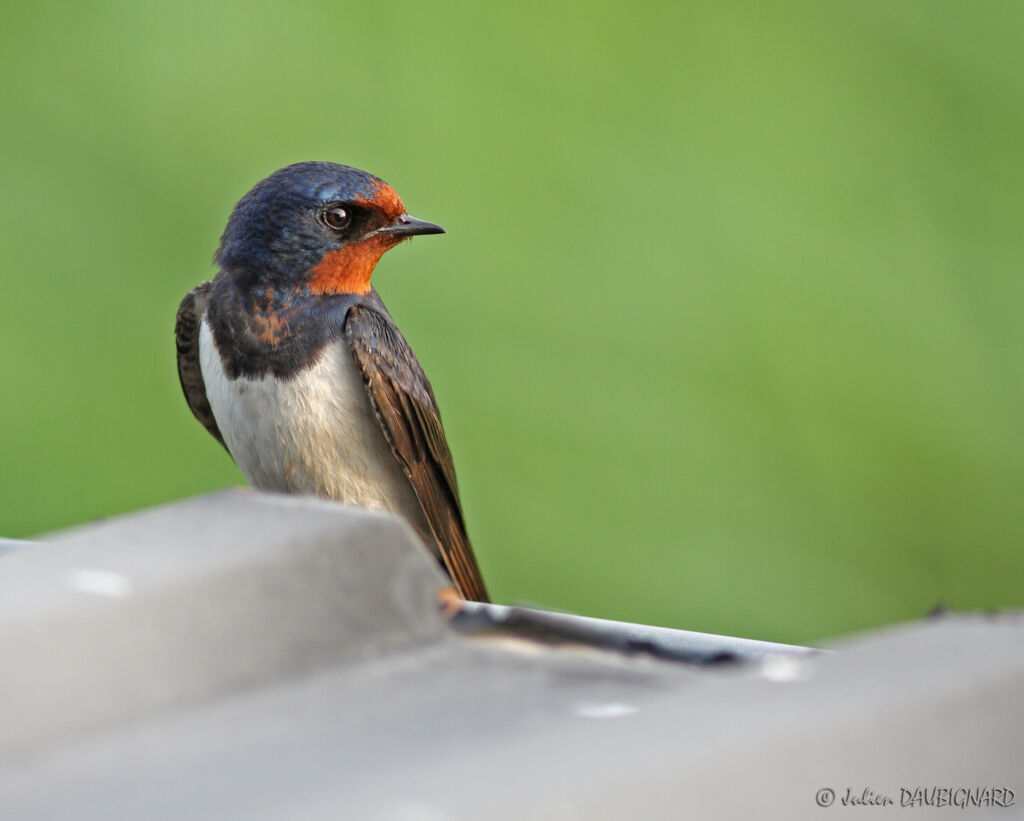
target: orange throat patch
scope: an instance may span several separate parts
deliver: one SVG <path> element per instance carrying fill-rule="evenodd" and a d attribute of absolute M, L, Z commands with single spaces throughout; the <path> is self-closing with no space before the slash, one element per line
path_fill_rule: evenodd
<path fill-rule="evenodd" d="M 366 294 L 370 289 L 370 282 L 373 270 L 383 254 L 397 243 L 399 239 L 385 235 L 376 235 L 357 243 L 347 244 L 343 247 L 326 253 L 316 267 L 312 269 L 309 285 L 311 291 L 316 294 Z"/>

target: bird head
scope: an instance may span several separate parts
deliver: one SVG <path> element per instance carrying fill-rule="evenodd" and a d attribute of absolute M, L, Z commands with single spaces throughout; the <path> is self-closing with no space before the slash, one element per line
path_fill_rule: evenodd
<path fill-rule="evenodd" d="M 215 258 L 221 269 L 256 283 L 261 282 L 307 287 L 312 294 L 361 294 L 369 291 L 372 271 L 384 252 L 415 235 L 445 233 L 442 227 L 410 216 L 396 192 L 380 178 L 352 167 L 326 162 L 305 162 L 282 168 L 254 186 L 237 204 L 228 221 Z"/>

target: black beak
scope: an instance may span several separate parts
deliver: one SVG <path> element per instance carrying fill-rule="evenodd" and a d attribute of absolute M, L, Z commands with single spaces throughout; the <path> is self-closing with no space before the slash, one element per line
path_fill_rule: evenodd
<path fill-rule="evenodd" d="M 373 233 L 385 234 L 400 237 L 433 234 L 441 234 L 446 233 L 444 228 L 436 224 L 415 218 L 406 213 L 397 218 L 395 223 L 378 229 Z"/>

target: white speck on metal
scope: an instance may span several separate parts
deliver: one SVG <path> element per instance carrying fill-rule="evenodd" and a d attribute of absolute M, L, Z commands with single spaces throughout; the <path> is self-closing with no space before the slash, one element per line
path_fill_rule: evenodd
<path fill-rule="evenodd" d="M 811 674 L 810 664 L 806 660 L 793 655 L 777 654 L 766 657 L 761 664 L 760 675 L 767 680 L 781 683 L 803 681 L 809 678 Z"/>
<path fill-rule="evenodd" d="M 603 703 L 585 702 L 573 706 L 572 711 L 574 715 L 585 718 L 605 719 L 623 717 L 637 712 L 639 708 L 635 706 L 620 702 L 607 702 Z"/>
<path fill-rule="evenodd" d="M 122 574 L 111 571 L 95 569 L 77 569 L 69 573 L 67 583 L 70 588 L 79 592 L 95 595 L 117 598 L 124 598 L 132 592 L 133 586 L 131 580 Z"/>

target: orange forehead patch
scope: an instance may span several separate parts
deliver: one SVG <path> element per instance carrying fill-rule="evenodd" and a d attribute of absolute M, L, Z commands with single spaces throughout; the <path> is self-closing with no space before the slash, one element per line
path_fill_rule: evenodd
<path fill-rule="evenodd" d="M 359 196 L 355 198 L 358 203 L 374 207 L 389 219 L 393 219 L 406 212 L 405 208 L 400 198 L 393 188 L 382 181 L 378 180 L 374 183 L 373 191 L 370 197 Z"/>
<path fill-rule="evenodd" d="M 370 290 L 370 279 L 375 266 L 383 254 L 401 240 L 385 235 L 375 235 L 360 242 L 347 244 L 339 249 L 328 251 L 313 270 L 309 283 L 310 290 L 315 294 L 337 294 L 341 293 L 364 294 Z"/>

